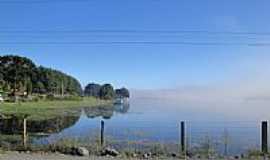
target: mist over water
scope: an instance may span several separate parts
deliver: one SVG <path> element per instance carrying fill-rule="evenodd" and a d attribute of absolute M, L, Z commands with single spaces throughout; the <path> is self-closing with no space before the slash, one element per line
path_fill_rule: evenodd
<path fill-rule="evenodd" d="M 270 88 L 265 83 L 261 83 L 260 86 L 256 85 L 240 84 L 228 86 L 229 85 L 224 85 L 221 87 L 185 87 L 173 89 L 153 90 L 133 90 L 132 94 L 133 98 L 131 100 L 135 107 L 131 109 L 138 109 L 145 105 L 150 106 L 144 111 L 147 112 L 152 109 L 157 113 L 169 115 L 169 120 L 176 116 L 173 115 L 177 113 L 177 119 L 188 120 L 209 120 L 213 121 L 218 120 L 218 121 L 223 120 L 232 121 L 239 120 L 254 121 L 270 119 Z"/>

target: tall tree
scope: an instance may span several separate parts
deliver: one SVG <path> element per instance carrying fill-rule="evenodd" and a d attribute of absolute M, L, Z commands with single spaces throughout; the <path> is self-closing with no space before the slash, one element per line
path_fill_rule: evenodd
<path fill-rule="evenodd" d="M 85 88 L 84 93 L 85 96 L 99 97 L 99 93 L 101 88 L 101 85 L 93 83 L 88 84 Z"/>
<path fill-rule="evenodd" d="M 116 89 L 115 92 L 117 97 L 124 98 L 129 98 L 130 96 L 129 90 L 125 88 L 120 88 L 122 89 Z"/>
<path fill-rule="evenodd" d="M 99 95 L 101 99 L 109 100 L 114 98 L 115 96 L 115 94 L 113 86 L 110 84 L 105 84 L 101 86 L 100 90 Z"/>
<path fill-rule="evenodd" d="M 6 55 L 8 56 L 4 56 L 0 57 L 0 69 L 4 76 L 4 81 L 6 81 L 10 83 L 14 94 L 16 91 L 20 91 L 24 86 L 22 86 L 22 85 L 27 77 L 32 78 L 32 74 L 35 67 L 36 67 L 34 63 L 31 60 L 24 57 L 15 56 L 11 55 Z"/>

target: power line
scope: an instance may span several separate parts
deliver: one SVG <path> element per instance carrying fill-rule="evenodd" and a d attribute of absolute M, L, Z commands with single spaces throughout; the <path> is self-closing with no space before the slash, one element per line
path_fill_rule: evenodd
<path fill-rule="evenodd" d="M 29 30 L 19 29 L 15 30 L 7 29 L 0 29 L 0 36 L 11 36 L 9 38 L 13 38 L 12 36 L 16 36 L 16 38 L 26 38 L 30 39 L 39 38 L 45 38 L 41 36 L 44 36 L 51 39 L 59 36 L 65 36 L 66 39 L 69 36 L 77 36 L 85 39 L 82 41 L 33 41 L 20 41 L 0 42 L 0 44 L 15 44 L 22 45 L 26 44 L 41 45 L 80 45 L 180 45 L 203 46 L 261 46 L 269 46 L 270 43 L 266 42 L 226 42 L 223 38 L 223 42 L 213 41 L 214 38 L 220 38 L 217 36 L 230 36 L 230 38 L 244 38 L 245 40 L 249 40 L 259 38 L 263 38 L 260 36 L 270 36 L 270 32 L 250 32 L 228 31 L 218 31 L 196 30 L 141 30 L 123 29 L 119 30 L 107 29 L 94 29 L 74 30 L 70 29 L 54 30 L 45 29 L 39 30 Z M 123 38 L 133 38 L 138 37 L 142 38 L 142 36 L 148 38 L 154 38 L 150 36 L 164 36 L 176 38 L 182 38 L 182 40 L 178 39 L 177 42 L 175 38 L 173 41 L 153 41 L 139 40 L 133 41 L 129 40 L 119 41 L 120 40 L 112 41 L 103 41 L 105 40 L 97 41 L 88 41 L 84 38 L 116 38 L 114 37 Z M 212 36 L 212 41 L 208 37 L 208 41 L 186 41 L 190 38 L 197 38 L 198 35 L 205 37 L 205 36 Z"/>
<path fill-rule="evenodd" d="M 98 1 L 90 0 L 0 0 L 0 3 L 3 4 L 36 4 L 51 3 L 60 3 L 61 1 L 61 4 L 66 2 L 67 3 L 76 3 L 87 2 L 87 3 L 89 2 L 94 3 L 92 2 L 96 2 Z M 154 2 L 158 2 L 155 0 L 149 0 L 147 1 Z M 106 0 L 104 0 L 105 3 Z M 102 0 L 98 0 L 100 1 Z"/>
<path fill-rule="evenodd" d="M 13 30 L 5 29 L 7 30 L 0 29 L 0 34 L 27 34 L 32 33 L 30 34 L 36 33 L 40 34 L 57 33 L 64 33 L 62 34 L 71 33 L 115 33 L 120 34 L 124 33 L 135 34 L 207 34 L 218 35 L 222 34 L 229 35 L 252 35 L 269 36 L 270 34 L 270 32 L 254 32 L 234 31 L 219 31 L 199 30 L 128 30 L 130 29 L 122 30 L 117 30 L 97 29 L 89 29 L 75 30 L 71 29 L 67 30 L 66 29 L 60 30 Z"/>
<path fill-rule="evenodd" d="M 64 2 L 70 3 L 85 2 L 94 2 L 91 0 L 29 0 L 25 1 L 21 0 L 4 0 L 0 1 L 1 4 L 35 4 L 50 3 L 61 3 L 59 2 L 64 3 L 62 2 L 66 3 Z"/>
<path fill-rule="evenodd" d="M 121 34 L 1 34 L 0 32 L 0 36 L 5 36 L 16 37 L 20 38 L 21 37 L 35 37 L 33 38 L 40 37 L 64 37 L 62 36 L 69 37 L 89 37 L 87 38 L 95 37 L 93 38 L 100 37 L 120 37 L 170 37 L 183 38 L 187 38 L 197 36 L 195 35 L 176 35 L 178 34 L 172 35 L 167 35 L 169 34 L 162 35 L 156 34 L 158 35 L 139 35 Z M 234 35 L 233 35 L 229 37 L 236 38 L 257 38 L 259 37 L 248 36 L 244 36 L 238 35 L 240 36 Z M 207 37 L 214 38 L 218 36 L 210 35 L 205 35 L 202 37 Z"/>
<path fill-rule="evenodd" d="M 261 47 L 269 47 L 270 45 L 270 43 L 233 43 L 213 42 L 180 42 L 175 41 L 171 42 L 151 41 L 97 41 L 93 41 L 69 42 L 58 42 L 49 41 L 45 42 L 0 42 L 0 44 L 11 45 L 26 45 L 24 44 L 30 45 L 28 44 L 35 45 L 182 45 L 201 46 L 242 46 Z"/>
<path fill-rule="evenodd" d="M 242 35 L 219 35 L 221 36 L 213 35 L 202 35 L 204 36 L 188 35 L 168 34 L 164 34 L 144 35 L 140 34 L 142 35 L 134 34 L 136 35 L 128 34 L 1 34 L 0 32 L 0 38 L 14 38 L 19 39 L 23 38 L 32 39 L 49 39 L 66 38 L 64 39 L 71 38 L 78 38 L 89 39 L 93 38 L 97 39 L 110 39 L 114 38 L 121 39 L 149 39 L 164 38 L 169 39 L 179 39 L 177 40 L 184 39 L 186 40 L 191 39 L 205 39 L 205 38 L 209 40 L 209 39 L 213 40 L 221 38 L 225 38 L 228 39 L 228 38 L 236 40 L 259 40 L 263 37 L 256 36 Z"/>
<path fill-rule="evenodd" d="M 0 29 L 0 33 L 130 33 L 134 34 L 147 33 L 153 33 L 176 34 L 220 34 L 224 34 L 243 35 L 270 35 L 270 32 L 254 32 L 234 31 L 218 31 L 200 30 L 130 30 L 128 29 L 124 30 L 120 30 L 100 29 L 93 29 L 75 30 L 71 29 L 67 30 L 66 29 L 60 30 L 6 30 Z"/>

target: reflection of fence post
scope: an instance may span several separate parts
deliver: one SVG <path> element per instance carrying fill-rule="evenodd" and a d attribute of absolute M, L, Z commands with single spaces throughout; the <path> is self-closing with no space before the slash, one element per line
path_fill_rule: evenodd
<path fill-rule="evenodd" d="M 27 120 L 25 117 L 23 120 L 23 146 L 26 147 L 27 145 Z"/>
<path fill-rule="evenodd" d="M 100 141 L 102 148 L 104 145 L 104 122 L 102 119 L 101 124 L 101 128 L 100 137 Z"/>
<path fill-rule="evenodd" d="M 183 153 L 185 156 L 186 152 L 185 154 L 186 150 L 186 146 L 185 135 L 186 137 L 185 132 L 185 123 L 183 120 L 181 123 L 181 149 L 182 155 Z"/>
<path fill-rule="evenodd" d="M 268 127 L 267 121 L 263 121 L 262 124 L 261 128 L 262 130 L 261 145 L 261 149 L 262 153 L 268 153 L 268 129 L 267 125 Z"/>

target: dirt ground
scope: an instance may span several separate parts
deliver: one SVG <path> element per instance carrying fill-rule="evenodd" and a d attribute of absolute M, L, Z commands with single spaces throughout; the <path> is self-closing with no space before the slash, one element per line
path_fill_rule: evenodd
<path fill-rule="evenodd" d="M 7 152 L 5 153 L 0 154 L 0 160 L 112 160 L 110 159 L 117 160 L 123 160 L 127 159 L 132 160 L 139 160 L 137 159 L 131 158 L 133 159 L 128 158 L 124 158 L 118 157 L 117 158 L 111 157 L 98 157 L 94 156 L 86 157 L 82 157 L 66 155 L 55 153 L 57 154 L 50 154 L 46 153 L 42 154 L 36 153 L 27 153 L 11 152 Z M 154 159 L 160 159 L 173 160 L 175 159 L 165 158 L 151 158 Z"/>

